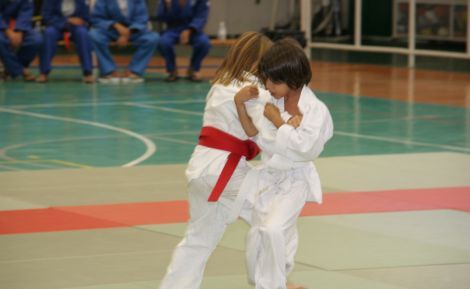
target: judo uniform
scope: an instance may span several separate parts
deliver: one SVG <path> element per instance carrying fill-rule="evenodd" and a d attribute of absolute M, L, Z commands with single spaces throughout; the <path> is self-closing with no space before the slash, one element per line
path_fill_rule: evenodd
<path fill-rule="evenodd" d="M 18 76 L 22 75 L 24 69 L 28 67 L 38 53 L 42 42 L 41 36 L 34 30 L 32 28 L 33 5 L 31 0 L 8 0 L 6 1 L 0 1 L 0 59 L 3 63 L 7 74 L 14 78 Z M 23 40 L 20 47 L 15 51 L 11 45 L 10 39 L 6 35 L 5 30 L 9 28 L 23 32 Z"/>
<path fill-rule="evenodd" d="M 71 39 L 75 44 L 84 75 L 88 75 L 92 73 L 92 46 L 87 26 L 90 18 L 89 8 L 85 0 L 44 0 L 42 8 L 42 16 L 46 27 L 43 33 L 44 44 L 41 49 L 40 56 L 40 70 L 41 74 L 47 74 L 50 72 L 52 59 L 55 55 L 58 41 L 69 35 L 64 36 L 65 33 L 70 33 Z M 84 25 L 73 25 L 67 22 L 68 17 L 77 17 L 82 19 L 87 23 Z"/>
<path fill-rule="evenodd" d="M 186 170 L 186 175 L 188 183 L 190 219 L 183 239 L 176 248 L 166 274 L 160 285 L 160 289 L 193 289 L 200 288 L 207 260 L 221 239 L 227 226 L 229 216 L 233 213 L 233 208 L 239 188 L 246 174 L 251 169 L 245 158 L 241 159 L 221 196 L 217 202 L 208 202 L 208 198 L 227 160 L 228 152 L 197 145 L 194 150 Z M 245 83 L 232 82 L 228 87 L 218 84 L 213 85 L 207 96 L 203 120 L 203 126 L 214 127 L 242 140 L 248 139 L 240 123 L 234 101 L 234 96 L 242 87 L 259 83 L 254 77 L 249 82 Z M 251 215 L 251 206 L 246 202 L 241 208 L 241 217 L 249 223 Z"/>
<path fill-rule="evenodd" d="M 137 50 L 133 56 L 128 68 L 132 73 L 142 76 L 147 66 L 153 55 L 158 43 L 159 37 L 157 33 L 149 31 L 147 28 L 149 18 L 145 0 L 127 0 L 127 5 L 121 9 L 118 0 L 97 0 L 91 14 L 91 20 L 93 27 L 90 33 L 99 65 L 100 73 L 103 77 L 117 70 L 116 64 L 113 59 L 108 46 L 111 41 L 115 41 L 119 38 L 119 34 L 116 30 L 112 29 L 113 24 L 118 22 L 126 26 L 132 31 L 129 41 Z"/>
<path fill-rule="evenodd" d="M 185 5 L 181 7 L 178 0 L 172 0 L 170 9 L 167 8 L 163 0 L 161 0 L 157 9 L 157 21 L 166 23 L 167 28 L 162 34 L 158 47 L 159 51 L 165 59 L 167 72 L 172 72 L 176 70 L 176 60 L 174 45 L 179 42 L 179 37 L 182 31 L 190 28 L 192 32 L 188 43 L 193 46 L 193 50 L 190 62 L 190 68 L 194 71 L 199 71 L 204 58 L 208 53 L 211 47 L 209 39 L 203 30 L 208 19 L 209 11 L 209 0 L 186 0 Z"/>
<path fill-rule="evenodd" d="M 260 112 L 261 108 L 247 110 L 259 132 L 254 140 L 262 150 L 262 164 L 251 171 L 246 177 L 240 189 L 239 198 L 247 198 L 249 202 L 254 204 L 250 230 L 247 237 L 247 262 L 249 281 L 256 285 L 256 289 L 286 289 L 287 275 L 292 271 L 294 263 L 294 257 L 298 244 L 298 235 L 296 225 L 297 219 L 306 201 L 322 203 L 322 194 L 319 175 L 312 161 L 319 156 L 323 149 L 325 144 L 333 136 L 333 122 L 327 107 L 320 101 L 308 87 L 304 86 L 302 90 L 298 105 L 303 117 L 301 124 L 297 129 L 285 123 L 277 130 Z M 274 104 L 280 109 L 281 116 L 286 122 L 291 116 L 284 109 L 284 99 L 277 100 L 273 99 Z"/>

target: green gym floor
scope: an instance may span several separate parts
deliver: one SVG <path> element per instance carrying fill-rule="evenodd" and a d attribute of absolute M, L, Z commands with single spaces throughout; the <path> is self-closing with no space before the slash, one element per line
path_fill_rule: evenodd
<path fill-rule="evenodd" d="M 64 66 L 56 69 L 47 85 L 17 81 L 0 83 L 0 289 L 157 289 L 175 246 L 182 238 L 187 218 L 186 188 L 184 169 L 197 140 L 206 96 L 210 86 L 209 82 L 193 83 L 183 80 L 176 83 L 164 83 L 162 69 L 151 69 L 144 84 L 128 85 L 82 84 L 78 68 Z M 389 89 L 394 80 L 389 74 L 376 73 L 374 69 L 409 73 L 408 69 L 371 65 L 372 74 L 382 75 L 380 79 L 372 80 L 365 71 L 343 62 L 340 70 L 352 72 L 345 78 L 358 79 L 358 75 L 370 82 L 351 84 L 351 90 L 339 90 L 339 80 L 313 82 L 312 88 L 331 110 L 335 125 L 335 135 L 316 162 L 325 194 L 324 205 L 307 204 L 299 220 L 300 245 L 296 258 L 296 266 L 289 279 L 310 289 L 469 289 L 470 283 L 470 72 L 423 71 L 438 75 L 436 80 L 445 90 L 440 92 L 442 98 L 461 97 L 462 106 L 431 100 L 416 101 L 408 96 L 398 99 L 366 88 Z M 244 260 L 244 238 L 248 228 L 241 220 L 230 227 L 208 264 L 202 289 L 248 289 Z M 335 65 L 319 61 L 313 63 L 314 77 L 325 75 Z M 419 95 L 420 73 L 418 68 L 411 84 L 411 95 Z M 206 65 L 205 75 L 212 75 L 216 65 Z"/>

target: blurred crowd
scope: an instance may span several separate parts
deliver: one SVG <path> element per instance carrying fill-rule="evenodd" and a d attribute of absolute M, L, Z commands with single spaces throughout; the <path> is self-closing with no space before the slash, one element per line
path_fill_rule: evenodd
<path fill-rule="evenodd" d="M 201 81 L 200 70 L 201 64 L 211 47 L 208 36 L 203 31 L 208 18 L 210 5 L 209 0 L 42 0 L 39 4 L 29 0 L 0 0 L 0 58 L 4 72 L 0 77 L 4 81 L 21 78 L 25 81 L 48 82 L 48 77 L 53 68 L 52 61 L 57 51 L 58 45 L 63 45 L 67 48 L 73 47 L 79 58 L 83 75 L 82 82 L 89 83 L 99 82 L 108 84 L 127 83 L 140 83 L 144 81 L 144 74 L 149 63 L 157 50 L 164 59 L 168 74 L 165 80 L 171 82 L 176 81 L 180 78 L 176 64 L 175 44 L 192 45 L 192 53 L 185 77 L 192 81 Z M 122 47 L 133 46 L 133 53 L 125 70 L 120 72 L 113 58 L 113 46 Z M 149 6 L 156 6 L 155 21 L 163 24 L 161 31 L 152 31 L 150 23 Z M 39 60 L 39 75 L 34 75 L 29 69 L 30 64 L 37 56 Z M 98 79 L 93 74 L 93 54 L 95 54 L 99 71 Z M 39 17 L 33 17 L 35 9 L 39 9 L 40 13 Z"/>

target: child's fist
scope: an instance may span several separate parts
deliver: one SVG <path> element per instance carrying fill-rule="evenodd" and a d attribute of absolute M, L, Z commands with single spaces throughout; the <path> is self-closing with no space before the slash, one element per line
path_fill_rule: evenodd
<path fill-rule="evenodd" d="M 258 88 L 255 86 L 245 86 L 247 87 L 243 87 L 235 96 L 235 102 L 239 103 L 243 103 L 251 99 L 258 97 L 259 91 L 258 93 Z"/>
<path fill-rule="evenodd" d="M 287 125 L 288 124 L 294 127 L 295 128 L 299 127 L 302 120 L 302 115 L 296 115 L 292 117 L 287 121 Z"/>

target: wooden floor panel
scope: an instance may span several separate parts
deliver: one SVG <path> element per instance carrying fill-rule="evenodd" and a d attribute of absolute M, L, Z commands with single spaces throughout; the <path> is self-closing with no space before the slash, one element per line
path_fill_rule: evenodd
<path fill-rule="evenodd" d="M 312 61 L 313 78 L 311 84 L 312 88 L 318 91 L 341 93 L 357 96 L 364 96 L 398 100 L 421 103 L 441 104 L 465 107 L 470 107 L 470 73 L 424 70 L 390 66 L 319 61 Z M 203 76 L 208 79 L 212 78 L 218 65 L 223 61 L 221 57 L 209 57 L 204 60 L 203 67 L 201 71 Z M 72 54 L 55 57 L 54 63 L 59 66 L 64 64 L 71 65 L 78 65 L 78 58 Z M 161 57 L 154 57 L 149 65 L 151 71 L 165 73 L 164 62 Z M 177 62 L 180 75 L 184 76 L 189 61 L 187 57 L 178 57 Z M 126 65 L 129 61 L 129 55 L 119 55 L 114 58 L 119 65 Z"/>

